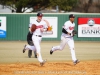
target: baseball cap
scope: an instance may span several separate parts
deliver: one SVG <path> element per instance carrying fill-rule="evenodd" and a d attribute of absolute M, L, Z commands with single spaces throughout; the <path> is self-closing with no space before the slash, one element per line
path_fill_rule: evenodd
<path fill-rule="evenodd" d="M 69 18 L 75 18 L 75 17 L 72 13 L 71 15 L 70 13 Z"/>
<path fill-rule="evenodd" d="M 39 12 L 38 14 L 37 12 L 37 16 L 42 17 L 43 15 L 43 14 Z"/>

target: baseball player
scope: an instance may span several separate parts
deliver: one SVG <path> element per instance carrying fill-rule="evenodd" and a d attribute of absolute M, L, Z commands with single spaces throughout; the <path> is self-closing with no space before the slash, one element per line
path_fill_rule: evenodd
<path fill-rule="evenodd" d="M 30 28 L 32 24 L 29 24 L 29 31 L 27 35 L 27 43 L 32 46 L 34 45 L 32 41 L 32 31 L 31 33 Z M 31 58 L 32 54 L 32 50 L 28 50 L 28 57 Z M 48 21 L 44 19 L 43 19 L 46 23 L 49 28 L 50 26 L 50 25 Z M 37 58 L 36 51 L 34 51 L 34 57 Z"/>
<path fill-rule="evenodd" d="M 29 31 L 27 35 L 27 43 L 32 46 L 34 45 L 32 41 L 32 33 Z M 32 54 L 32 50 L 28 50 L 28 57 L 31 58 Z M 36 51 L 34 51 L 34 57 L 37 58 Z M 29 28 L 30 28 L 30 27 L 29 26 Z"/>
<path fill-rule="evenodd" d="M 47 30 L 48 26 L 47 28 L 46 22 L 42 20 L 42 18 L 43 14 L 41 13 L 37 13 L 37 19 L 32 22 L 34 23 L 31 23 L 36 25 L 36 29 L 33 33 L 32 38 L 33 43 L 34 41 L 34 46 L 26 45 L 24 47 L 23 52 L 26 52 L 24 51 L 28 49 L 29 51 L 29 49 L 32 50 L 36 51 L 37 55 L 37 58 L 40 63 L 40 64 L 42 67 L 45 63 L 47 61 L 42 59 L 42 58 L 40 45 L 42 38 L 42 33 Z"/>
<path fill-rule="evenodd" d="M 75 17 L 73 14 L 70 14 L 69 16 L 69 20 L 65 22 L 63 28 L 62 29 L 61 42 L 59 46 L 56 46 L 52 47 L 51 51 L 50 49 L 50 54 L 53 54 L 53 52 L 59 50 L 63 50 L 66 44 L 68 44 L 69 48 L 71 52 L 72 59 L 75 66 L 78 62 L 79 64 L 79 60 L 76 59 L 75 51 L 74 44 L 73 36 L 74 36 L 73 32 L 75 25 L 74 21 Z"/>
<path fill-rule="evenodd" d="M 27 43 L 32 46 L 34 45 L 32 41 L 32 31 L 31 33 L 30 28 L 32 24 L 29 24 L 29 31 L 27 35 Z M 28 57 L 31 58 L 32 54 L 32 50 L 28 50 Z M 50 27 L 50 26 L 49 22 L 45 19 L 41 19 L 45 21 L 48 27 Z M 37 58 L 36 51 L 34 51 L 34 57 Z"/>
<path fill-rule="evenodd" d="M 29 31 L 27 35 L 27 43 L 32 46 L 34 45 L 32 41 L 32 31 L 31 33 L 30 28 L 32 24 L 29 24 Z M 32 50 L 28 50 L 28 57 L 31 58 L 32 54 Z M 34 57 L 37 58 L 36 51 L 34 51 Z M 23 51 L 23 53 L 24 53 L 24 52 Z"/>

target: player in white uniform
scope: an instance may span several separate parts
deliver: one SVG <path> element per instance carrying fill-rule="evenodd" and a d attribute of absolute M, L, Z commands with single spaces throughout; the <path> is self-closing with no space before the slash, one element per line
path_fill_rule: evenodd
<path fill-rule="evenodd" d="M 32 38 L 33 43 L 34 41 L 34 46 L 26 45 L 25 46 L 23 50 L 23 54 L 25 51 L 25 50 L 29 49 L 28 50 L 30 49 L 31 50 L 36 50 L 37 54 L 38 61 L 39 61 L 41 66 L 43 66 L 46 61 L 47 60 L 43 60 L 41 55 L 41 51 L 40 44 L 42 39 L 42 35 L 43 31 L 46 31 L 47 30 L 47 26 L 45 21 L 42 20 L 43 13 L 42 15 L 42 13 L 38 13 L 37 15 L 37 19 L 35 21 L 34 20 L 32 24 L 35 24 L 36 25 L 36 29 L 33 33 Z"/>
<path fill-rule="evenodd" d="M 61 42 L 59 46 L 56 46 L 52 47 L 51 51 L 50 49 L 50 54 L 51 54 L 55 51 L 59 50 L 63 50 L 66 44 L 68 44 L 69 47 L 71 52 L 72 59 L 74 64 L 77 64 L 79 62 L 76 58 L 75 52 L 74 43 L 72 31 L 74 30 L 75 25 L 74 20 L 75 16 L 72 14 L 69 15 L 69 20 L 65 22 L 65 23 L 62 29 Z"/>
<path fill-rule="evenodd" d="M 31 25 L 32 26 L 31 22 L 29 25 L 29 31 L 27 35 L 27 43 L 32 46 L 34 46 L 34 43 L 32 41 L 32 34 L 33 34 L 30 30 Z M 28 56 L 30 59 L 32 55 L 32 50 L 28 50 Z M 33 51 L 34 53 L 34 57 L 37 58 L 36 51 Z"/>

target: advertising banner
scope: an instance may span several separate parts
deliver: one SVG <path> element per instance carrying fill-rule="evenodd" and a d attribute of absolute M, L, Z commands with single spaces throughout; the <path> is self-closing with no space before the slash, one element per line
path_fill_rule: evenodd
<path fill-rule="evenodd" d="M 96 17 L 92 18 L 87 17 L 89 18 L 85 17 L 87 18 L 83 17 L 79 17 L 78 20 L 78 37 L 100 37 L 100 18 L 94 18 Z"/>
<path fill-rule="evenodd" d="M 6 17 L 0 17 L 0 38 L 5 38 L 6 36 Z"/>

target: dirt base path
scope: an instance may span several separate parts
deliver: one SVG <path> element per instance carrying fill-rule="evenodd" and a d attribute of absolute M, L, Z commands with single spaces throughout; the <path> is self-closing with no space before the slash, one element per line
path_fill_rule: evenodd
<path fill-rule="evenodd" d="M 8 64 L 0 64 L 0 75 L 100 75 L 100 61 L 87 61 L 81 62 L 76 65 L 73 65 L 72 62 L 68 61 L 70 62 L 47 62 L 44 66 L 40 66 L 39 63 L 22 63 Z"/>

